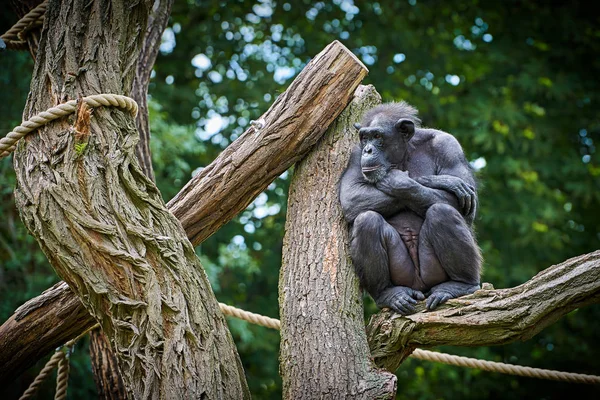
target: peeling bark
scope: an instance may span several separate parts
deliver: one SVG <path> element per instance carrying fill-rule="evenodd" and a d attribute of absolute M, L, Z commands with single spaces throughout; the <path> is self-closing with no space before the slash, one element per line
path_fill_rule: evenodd
<path fill-rule="evenodd" d="M 153 4 L 143 41 L 141 52 L 138 58 L 135 77 L 133 81 L 132 96 L 138 105 L 138 113 L 136 117 L 136 124 L 139 136 L 139 140 L 136 146 L 136 155 L 142 170 L 150 180 L 155 181 L 150 150 L 150 134 L 147 101 L 147 95 L 151 72 L 157 56 L 160 45 L 161 36 L 168 22 L 173 0 L 156 0 Z M 90 332 L 90 359 L 96 385 L 100 400 L 124 399 L 127 395 L 118 365 L 115 353 L 111 348 L 108 340 L 101 330 L 99 329 Z"/>
<path fill-rule="evenodd" d="M 347 164 L 351 148 L 356 141 L 354 123 L 360 120 L 364 112 L 382 100 L 372 87 L 361 86 L 356 92 L 354 100 L 339 117 L 312 152 L 296 168 L 290 189 L 279 291 L 281 323 L 281 348 L 280 359 L 285 399 L 329 398 L 333 399 L 350 398 L 357 399 L 394 398 L 396 390 L 396 376 L 376 368 L 370 358 L 364 327 L 361 291 L 348 254 L 348 229 L 343 217 L 338 198 L 338 180 Z"/>
<path fill-rule="evenodd" d="M 76 293 L 86 308 L 101 325 L 117 352 L 125 383 L 132 398 L 244 398 L 249 396 L 240 360 L 207 278 L 180 224 L 166 208 L 156 187 L 143 173 L 135 157 L 137 134 L 133 119 L 119 110 L 98 108 L 85 130 L 72 128 L 73 118 L 54 121 L 19 143 L 14 159 L 17 182 L 15 198 L 22 220 L 35 237 L 54 268 Z M 49 4 L 25 115 L 34 115 L 68 99 L 103 92 L 128 94 L 131 89 L 137 60 L 151 5 L 149 1 L 125 2 L 75 0 L 71 2 L 53 1 Z"/>
<path fill-rule="evenodd" d="M 147 177 L 153 181 L 155 180 L 150 149 L 150 134 L 147 101 L 148 87 L 153 66 L 157 57 L 161 42 L 161 36 L 167 25 L 171 11 L 173 0 L 155 0 L 152 8 L 152 12 L 149 17 L 148 24 L 144 38 L 144 44 L 137 62 L 136 71 L 132 89 L 132 96 L 137 103 L 139 109 L 136 121 L 140 139 L 136 147 L 136 154 L 142 169 Z"/>
<path fill-rule="evenodd" d="M 600 250 L 595 252 L 573 258 L 544 270 L 522 285 L 513 288 L 492 290 L 485 287 L 471 295 L 451 300 L 434 311 L 425 313 L 425 302 L 421 302 L 417 313 L 404 317 L 389 311 L 383 311 L 372 317 L 367 329 L 371 352 L 378 366 L 394 372 L 416 347 L 429 347 L 441 345 L 468 346 L 488 346 L 528 340 L 545 328 L 575 309 L 600 302 Z"/>

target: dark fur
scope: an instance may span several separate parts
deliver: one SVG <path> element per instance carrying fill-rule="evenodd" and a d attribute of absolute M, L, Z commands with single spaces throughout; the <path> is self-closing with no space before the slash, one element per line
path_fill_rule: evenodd
<path fill-rule="evenodd" d="M 427 307 L 432 309 L 449 299 L 471 293 L 480 287 L 481 255 L 473 234 L 472 225 L 477 209 L 476 182 L 460 146 L 454 137 L 447 133 L 432 129 L 421 128 L 416 109 L 404 102 L 381 105 L 367 112 L 358 128 L 362 143 L 354 149 L 340 183 L 340 198 L 345 218 L 351 226 L 351 255 L 362 286 L 370 293 L 380 308 L 389 307 L 403 314 L 414 312 L 414 304 L 428 296 Z"/>

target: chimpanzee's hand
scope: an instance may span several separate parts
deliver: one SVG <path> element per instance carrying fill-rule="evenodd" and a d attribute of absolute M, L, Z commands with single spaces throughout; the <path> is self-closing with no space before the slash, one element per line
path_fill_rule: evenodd
<path fill-rule="evenodd" d="M 385 176 L 376 183 L 376 187 L 383 192 L 387 194 L 392 196 L 396 196 L 400 195 L 403 191 L 410 190 L 416 186 L 416 182 L 410 178 L 407 171 L 403 171 L 396 169 L 390 169 Z"/>
<path fill-rule="evenodd" d="M 475 188 L 471 185 L 467 183 L 462 179 L 458 177 L 449 175 L 434 175 L 415 178 L 416 181 L 425 186 L 432 188 L 445 190 L 455 195 L 458 200 L 460 209 L 462 210 L 463 215 L 468 216 L 474 212 L 476 208 L 476 195 Z"/>
<path fill-rule="evenodd" d="M 406 315 L 414 313 L 417 300 L 424 300 L 425 296 L 422 292 L 406 287 L 400 286 L 396 286 L 384 290 L 376 300 L 376 303 L 379 308 L 385 308 L 387 307 L 403 315 Z"/>

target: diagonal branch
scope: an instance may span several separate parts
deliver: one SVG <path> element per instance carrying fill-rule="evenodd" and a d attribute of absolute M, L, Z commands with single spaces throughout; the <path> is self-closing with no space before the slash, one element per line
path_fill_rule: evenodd
<path fill-rule="evenodd" d="M 572 258 L 560 264 L 547 268 L 525 283 L 513 288 L 490 290 L 484 288 L 469 296 L 451 300 L 447 304 L 432 312 L 424 312 L 424 304 L 418 313 L 405 317 L 386 311 L 373 316 L 367 328 L 372 355 L 379 366 L 394 371 L 415 348 L 442 345 L 469 346 L 487 346 L 527 340 L 568 313 L 578 308 L 600 302 L 600 250 Z"/>

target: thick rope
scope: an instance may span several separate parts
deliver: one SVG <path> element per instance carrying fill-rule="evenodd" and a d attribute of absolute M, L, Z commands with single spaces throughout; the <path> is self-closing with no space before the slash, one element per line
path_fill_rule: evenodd
<path fill-rule="evenodd" d="M 418 359 L 438 362 L 450 365 L 479 369 L 487 371 L 536 378 L 575 383 L 596 384 L 600 384 L 600 377 L 591 375 L 564 372 L 512 365 L 503 363 L 476 359 L 446 354 L 424 350 L 416 349 L 410 356 Z M 248 312 L 234 307 L 219 303 L 220 308 L 225 315 L 232 316 L 262 326 L 279 330 L 281 325 L 279 320 Z"/>
<path fill-rule="evenodd" d="M 23 39 L 23 34 L 34 26 L 39 26 L 43 20 L 46 10 L 48 1 L 47 0 L 31 10 L 24 16 L 12 27 L 4 34 L 0 37 L 5 43 L 9 49 L 27 49 L 27 41 Z"/>
<path fill-rule="evenodd" d="M 77 104 L 79 100 L 72 100 L 59 105 L 32 117 L 27 121 L 16 127 L 4 137 L 0 139 L 0 159 L 7 156 L 15 150 L 17 141 L 38 128 L 45 125 L 50 122 L 75 112 L 77 108 Z M 90 107 L 104 106 L 121 108 L 130 112 L 135 117 L 138 111 L 137 103 L 132 99 L 123 95 L 107 94 L 98 94 L 85 97 L 81 99 Z"/>
<path fill-rule="evenodd" d="M 57 373 L 57 379 L 55 395 L 54 400 L 62 400 L 66 399 L 67 392 L 70 363 L 68 356 L 64 354 L 64 357 L 59 361 Z"/>
<path fill-rule="evenodd" d="M 459 356 L 424 350 L 416 349 L 411 356 L 418 359 L 443 363 L 456 366 L 479 369 L 486 371 L 515 375 L 533 378 L 538 378 L 565 382 L 589 384 L 600 384 L 600 377 L 591 375 L 572 373 L 514 365 Z"/>
<path fill-rule="evenodd" d="M 58 363 L 57 382 L 55 400 L 64 400 L 66 397 L 69 369 L 69 362 L 68 358 L 62 349 L 58 349 L 55 353 L 49 360 L 27 389 L 19 399 L 20 400 L 26 400 L 31 398 L 37 391 L 40 385 L 48 376 L 56 366 Z M 95 324 L 77 337 L 66 342 L 62 347 L 71 348 L 80 339 L 94 329 L 98 328 L 100 324 Z"/>
<path fill-rule="evenodd" d="M 219 303 L 220 308 L 223 314 L 227 315 L 232 316 L 239 319 L 245 320 L 254 324 L 278 330 L 280 330 L 280 322 L 279 320 L 264 316 L 239 309 L 238 308 L 221 303 Z"/>
<path fill-rule="evenodd" d="M 65 358 L 65 353 L 59 350 L 53 355 L 28 388 L 18 400 L 23 400 L 30 399 L 37 391 L 42 382 L 46 379 L 59 362 Z"/>

